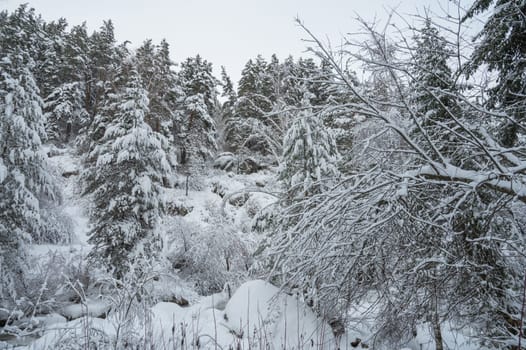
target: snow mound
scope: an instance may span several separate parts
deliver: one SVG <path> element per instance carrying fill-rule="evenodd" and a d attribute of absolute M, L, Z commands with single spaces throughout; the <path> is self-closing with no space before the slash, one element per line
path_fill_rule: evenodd
<path fill-rule="evenodd" d="M 334 348 L 335 340 L 327 323 L 321 320 L 306 306 L 298 298 L 280 293 L 278 288 L 264 281 L 257 280 L 246 283 L 239 287 L 225 307 L 225 313 L 227 324 L 236 334 L 244 336 L 248 340 L 253 339 L 260 343 L 261 338 L 265 339 L 271 339 L 270 344 L 274 349 L 291 348 L 304 348 L 308 347 L 328 349 Z"/>
<path fill-rule="evenodd" d="M 63 307 L 60 311 L 61 315 L 70 320 L 74 320 L 86 315 L 94 317 L 100 317 L 106 315 L 110 309 L 111 306 L 107 303 L 101 300 L 96 300 L 88 299 L 82 304 L 74 304 Z"/>
<path fill-rule="evenodd" d="M 335 341 L 328 325 L 323 321 L 317 318 L 301 301 L 294 297 L 281 294 L 278 288 L 264 281 L 254 280 L 241 285 L 226 304 L 224 311 L 218 309 L 225 299 L 223 294 L 205 298 L 199 303 L 187 308 L 183 308 L 175 304 L 163 302 L 156 305 L 152 308 L 153 324 L 158 336 L 169 347 L 184 340 L 192 344 L 196 344 L 205 349 L 218 347 L 227 349 L 231 347 L 236 348 L 295 349 L 304 348 L 335 349 Z"/>

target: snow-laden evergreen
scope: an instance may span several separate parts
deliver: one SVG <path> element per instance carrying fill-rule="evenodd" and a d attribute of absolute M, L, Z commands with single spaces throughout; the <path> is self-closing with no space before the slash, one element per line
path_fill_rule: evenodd
<path fill-rule="evenodd" d="M 526 64 L 525 59 L 526 53 L 525 24 L 526 2 L 518 0 L 475 0 L 464 16 L 463 22 L 485 11 L 488 15 L 483 27 L 476 37 L 477 43 L 471 55 L 471 59 L 467 67 L 469 74 L 476 74 L 477 70 L 487 65 L 488 70 L 497 74 L 495 84 L 488 88 L 490 98 L 486 102 L 486 106 L 493 110 L 503 110 L 506 116 L 501 120 L 499 132 L 499 141 L 506 147 L 510 147 L 516 144 L 524 135 L 526 121 L 523 111 L 525 107 L 524 98 L 526 94 Z"/>
<path fill-rule="evenodd" d="M 50 95 L 45 99 L 46 119 L 47 123 L 46 128 L 49 139 L 61 142 L 69 142 L 72 135 L 77 134 L 78 130 L 87 125 L 89 120 L 87 112 L 83 106 L 85 97 L 82 85 L 78 82 L 66 83 L 61 85 L 52 91 Z"/>
<path fill-rule="evenodd" d="M 334 138 L 324 125 L 320 117 L 312 112 L 309 99 L 306 93 L 303 99 L 301 109 L 293 121 L 284 138 L 283 145 L 283 153 L 278 178 L 282 181 L 290 196 L 296 199 L 303 198 L 322 191 L 337 180 L 339 172 L 336 166 L 339 156 Z"/>
<path fill-rule="evenodd" d="M 182 89 L 185 95 L 183 103 L 183 107 L 180 111 L 181 115 L 178 127 L 177 135 L 180 151 L 180 164 L 186 168 L 188 172 L 192 172 L 192 168 L 199 169 L 207 162 L 212 160 L 217 151 L 216 134 L 216 125 L 214 115 L 218 112 L 217 99 L 217 91 L 216 87 L 219 82 L 212 74 L 212 64 L 197 55 L 195 58 L 189 58 L 181 64 L 181 69 L 179 73 Z"/>
<path fill-rule="evenodd" d="M 0 346 L 26 343 L 31 350 L 55 348 L 213 348 L 424 349 L 518 349 L 524 335 L 526 198 L 524 131 L 524 44 L 524 3 L 506 0 L 476 0 L 466 12 L 460 7 L 441 20 L 430 11 L 412 31 L 361 21 L 363 33 L 346 35 L 337 51 L 326 45 L 297 20 L 312 46 L 304 57 L 257 56 L 247 61 L 237 88 L 223 70 L 220 84 L 209 62 L 199 55 L 183 60 L 178 70 L 171 58 L 167 41 L 118 42 L 111 19 L 89 35 L 86 24 L 69 27 L 65 19 L 48 22 L 26 5 L 0 16 Z M 481 33 L 468 45 L 467 21 L 492 7 Z"/>
<path fill-rule="evenodd" d="M 89 241 L 94 246 L 90 256 L 92 261 L 100 262 L 118 278 L 122 278 L 124 274 L 135 268 L 139 270 L 155 260 L 160 250 L 160 239 L 157 227 L 163 208 L 161 197 L 161 189 L 164 179 L 169 176 L 171 169 L 165 152 L 167 141 L 161 134 L 155 132 L 145 123 L 144 118 L 148 111 L 148 98 L 136 71 L 131 71 L 128 83 L 122 91 L 110 96 L 109 106 L 102 112 L 108 114 L 108 121 L 104 128 L 104 135 L 94 145 L 88 156 L 92 163 L 86 185 L 86 192 L 92 195 L 94 203 L 92 216 L 94 222 Z"/>
<path fill-rule="evenodd" d="M 26 53 L 21 52 L 4 56 L 0 62 L 0 157 L 2 161 L 0 181 L 0 224 L 1 268 L 0 301 L 12 298 L 9 302 L 15 302 L 16 295 L 24 285 L 25 254 L 24 245 L 32 240 L 39 241 L 43 221 L 40 214 L 41 205 L 39 201 L 58 199 L 58 192 L 48 166 L 46 156 L 42 149 L 42 141 L 45 137 L 44 120 L 42 113 L 42 100 L 30 69 L 32 62 Z"/>

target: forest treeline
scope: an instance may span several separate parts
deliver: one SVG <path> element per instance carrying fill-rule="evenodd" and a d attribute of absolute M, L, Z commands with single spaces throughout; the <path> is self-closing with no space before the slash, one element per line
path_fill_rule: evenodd
<path fill-rule="evenodd" d="M 47 22 L 26 5 L 0 15 L 0 308 L 27 314 L 33 312 L 26 288 L 28 243 L 64 243 L 71 239 L 71 225 L 59 208 L 62 192 L 49 164 L 43 144 L 74 148 L 83 158 L 80 184 L 83 194 L 92 201 L 89 263 L 104 268 L 116 280 L 147 273 L 161 258 L 163 234 L 158 228 L 165 211 L 162 189 L 180 186 L 184 178 L 205 174 L 217 156 L 241 160 L 249 158 L 273 168 L 282 187 L 275 203 L 256 214 L 251 228 L 263 237 L 253 256 L 252 272 L 296 292 L 337 330 L 348 325 L 350 307 L 375 298 L 376 334 L 380 340 L 404 342 L 422 322 L 431 324 L 437 349 L 443 349 L 442 330 L 447 321 L 474 330 L 474 337 L 487 347 L 518 349 L 524 330 L 526 251 L 526 108 L 526 4 L 516 0 L 475 1 L 468 10 L 440 18 L 422 18 L 406 32 L 362 22 L 365 34 L 345 37 L 343 48 L 332 49 L 301 24 L 309 41 L 312 58 L 255 57 L 247 61 L 236 88 L 223 67 L 220 78 L 214 76 L 212 63 L 198 55 L 176 64 L 172 61 L 168 43 L 145 40 L 138 48 L 115 40 L 113 23 L 109 20 L 90 34 L 85 24 L 71 26 L 63 19 Z M 471 39 L 463 38 L 464 26 L 481 13 L 488 14 L 483 29 Z M 360 80 L 354 72 L 358 67 L 365 72 Z"/>

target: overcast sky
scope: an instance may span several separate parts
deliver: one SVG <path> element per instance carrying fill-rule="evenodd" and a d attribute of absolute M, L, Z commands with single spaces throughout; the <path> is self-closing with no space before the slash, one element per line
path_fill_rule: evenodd
<path fill-rule="evenodd" d="M 296 57 L 302 55 L 305 49 L 305 43 L 300 40 L 306 36 L 294 22 L 294 17 L 299 17 L 316 35 L 329 38 L 333 43 L 338 43 L 342 33 L 352 32 L 358 28 L 353 21 L 358 15 L 369 20 L 375 17 L 385 18 L 388 9 L 397 8 L 400 13 L 414 13 L 426 6 L 438 7 L 438 3 L 448 6 L 449 0 L 243 0 L 64 0 L 0 0 L 0 8 L 11 11 L 21 4 L 26 2 L 47 20 L 63 17 L 67 19 L 69 24 L 79 24 L 86 20 L 90 30 L 98 28 L 104 19 L 113 19 L 118 41 L 131 40 L 133 48 L 139 46 L 145 38 L 152 38 L 156 43 L 165 37 L 170 44 L 172 58 L 177 62 L 199 53 L 214 64 L 216 74 L 222 64 L 235 81 L 239 80 L 240 72 L 247 60 L 261 53 L 267 58 L 274 52 L 282 59 L 290 54 Z"/>

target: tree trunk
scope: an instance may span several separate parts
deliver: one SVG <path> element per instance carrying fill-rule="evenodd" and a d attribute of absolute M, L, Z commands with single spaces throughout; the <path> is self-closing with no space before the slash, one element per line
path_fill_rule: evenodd
<path fill-rule="evenodd" d="M 438 299 L 435 294 L 435 308 L 432 321 L 433 330 L 434 334 L 434 338 L 436 345 L 435 349 L 438 350 L 444 350 L 443 343 L 441 328 L 440 323 L 440 318 L 438 310 Z"/>
<path fill-rule="evenodd" d="M 440 324 L 437 319 L 434 319 L 433 324 L 434 337 L 436 345 L 436 350 L 443 350 L 443 343 L 441 329 Z M 435 318 L 438 318 L 438 315 L 435 315 Z"/>

